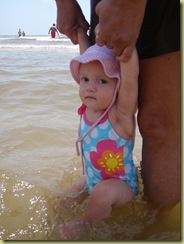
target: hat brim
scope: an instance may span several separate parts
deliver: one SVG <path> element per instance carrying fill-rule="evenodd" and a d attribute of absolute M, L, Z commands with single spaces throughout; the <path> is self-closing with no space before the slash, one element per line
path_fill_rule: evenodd
<path fill-rule="evenodd" d="M 96 48 L 90 47 L 87 51 L 73 59 L 70 63 L 70 70 L 73 77 L 75 81 L 79 84 L 80 82 L 80 78 L 79 74 L 80 70 L 80 64 L 88 63 L 94 61 L 99 61 L 102 65 L 105 73 L 108 77 L 113 78 L 118 78 L 116 79 L 120 80 L 120 68 L 118 60 L 117 62 L 114 55 L 113 56 L 105 46 L 105 48 L 101 47 Z"/>

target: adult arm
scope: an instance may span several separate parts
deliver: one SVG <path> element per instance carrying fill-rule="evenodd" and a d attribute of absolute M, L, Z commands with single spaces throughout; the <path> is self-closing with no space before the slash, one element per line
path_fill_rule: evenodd
<path fill-rule="evenodd" d="M 89 29 L 89 25 L 85 18 L 79 5 L 76 0 L 56 0 L 57 10 L 57 28 L 61 33 L 67 35 L 73 43 L 74 44 L 78 44 L 77 30 L 79 27 L 86 31 Z"/>
<path fill-rule="evenodd" d="M 117 55 L 119 60 L 123 62 L 127 62 L 130 58 L 133 52 L 140 30 L 143 21 L 146 4 L 147 0 L 101 0 L 96 7 L 96 12 L 99 17 L 99 30 L 96 36 L 96 41 L 98 45 L 106 45 L 111 48 L 114 54 Z"/>

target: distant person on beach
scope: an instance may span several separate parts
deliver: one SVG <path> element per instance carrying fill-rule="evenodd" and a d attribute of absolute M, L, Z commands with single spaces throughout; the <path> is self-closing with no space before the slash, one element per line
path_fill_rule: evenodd
<path fill-rule="evenodd" d="M 52 24 L 54 25 L 50 27 L 48 34 L 52 33 L 51 34 L 51 38 L 55 38 L 56 36 L 56 32 L 59 36 L 59 33 L 57 29 L 55 24 Z"/>
<path fill-rule="evenodd" d="M 67 239 L 74 238 L 90 224 L 94 223 L 110 216 L 111 211 L 113 207 L 120 207 L 132 201 L 138 189 L 138 179 L 132 155 L 135 133 L 135 115 L 137 108 L 138 82 L 138 76 L 139 70 L 137 53 L 135 49 L 132 56 L 128 63 L 120 63 L 110 49 L 96 45 L 91 46 L 87 35 L 85 31 L 81 29 L 77 31 L 81 55 L 73 59 L 70 64 L 70 68 L 72 76 L 79 85 L 79 94 L 82 104 L 77 113 L 81 116 L 79 130 L 79 137 L 76 144 L 78 155 L 80 151 L 78 144 L 80 144 L 83 163 L 84 175 L 84 180 L 89 193 L 91 194 L 85 211 L 82 220 L 67 222 L 61 226 L 61 232 Z"/>
<path fill-rule="evenodd" d="M 25 32 L 23 30 L 22 34 L 23 38 L 25 36 Z"/>
<path fill-rule="evenodd" d="M 136 44 L 138 52 L 140 65 L 138 105 L 138 126 L 143 139 L 142 150 L 142 175 L 144 186 L 144 194 L 150 202 L 160 207 L 170 207 L 180 202 L 181 192 L 181 96 L 181 87 L 180 35 L 180 1 L 166 0 L 159 1 L 151 0 L 142 0 L 138 1 L 130 0 L 91 0 L 91 15 L 90 36 L 91 44 L 105 45 L 110 48 L 117 58 L 123 62 L 127 62 L 131 57 Z M 57 8 L 57 26 L 60 32 L 68 36 L 74 44 L 78 44 L 77 30 L 81 28 L 85 31 L 89 30 L 89 25 L 85 18 L 79 5 L 76 0 L 56 0 Z M 95 39 L 94 29 L 99 22 L 99 30 Z"/>
<path fill-rule="evenodd" d="M 19 29 L 18 34 L 19 38 L 22 34 L 21 29 Z"/>

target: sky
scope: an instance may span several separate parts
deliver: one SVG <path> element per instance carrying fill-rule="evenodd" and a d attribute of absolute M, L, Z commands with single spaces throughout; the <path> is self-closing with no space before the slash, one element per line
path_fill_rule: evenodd
<path fill-rule="evenodd" d="M 23 31 L 25 31 L 26 35 L 47 35 L 49 30 L 53 23 L 56 23 L 57 14 L 57 10 L 55 0 L 0 0 L 0 35 L 17 35 L 19 28 Z M 88 22 L 90 18 L 90 0 L 77 0 L 82 9 L 85 16 Z"/>

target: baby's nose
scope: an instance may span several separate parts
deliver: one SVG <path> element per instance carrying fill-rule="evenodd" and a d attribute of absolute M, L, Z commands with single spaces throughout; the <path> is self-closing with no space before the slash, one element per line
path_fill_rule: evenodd
<path fill-rule="evenodd" d="M 95 82 L 91 81 L 89 81 L 87 85 L 87 90 L 90 91 L 95 91 Z"/>

